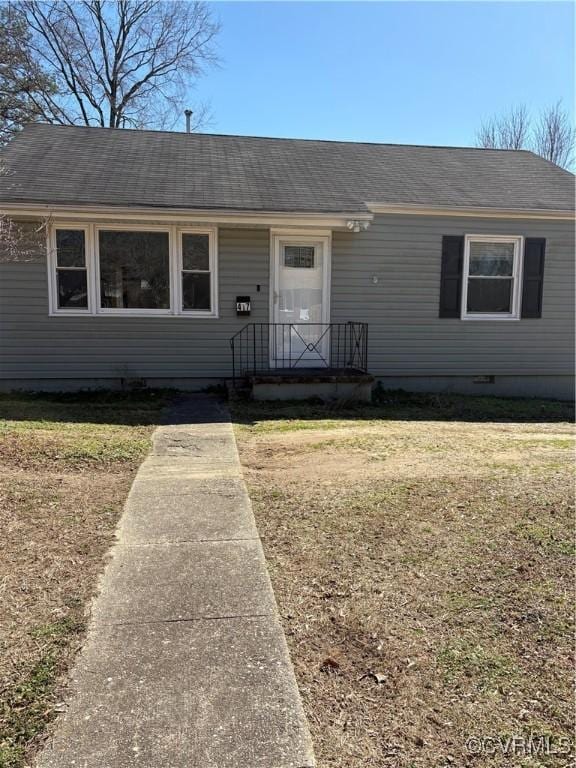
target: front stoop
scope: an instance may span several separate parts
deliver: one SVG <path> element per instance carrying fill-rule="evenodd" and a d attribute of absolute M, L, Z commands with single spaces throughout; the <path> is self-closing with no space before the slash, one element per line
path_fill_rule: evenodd
<path fill-rule="evenodd" d="M 329 369 L 316 371 L 294 369 L 284 372 L 260 374 L 249 377 L 252 398 L 256 400 L 301 400 L 315 398 L 327 401 L 370 402 L 375 379 L 372 375 L 354 371 L 333 371 Z"/>
<path fill-rule="evenodd" d="M 315 763 L 308 725 L 304 714 L 238 458 L 232 427 L 226 410 L 213 399 L 198 397 L 189 399 L 175 412 L 173 423 L 155 430 L 153 453 L 145 460 L 134 482 L 93 610 L 88 640 L 73 670 L 69 706 L 37 761 L 36 768 L 312 768 Z"/>

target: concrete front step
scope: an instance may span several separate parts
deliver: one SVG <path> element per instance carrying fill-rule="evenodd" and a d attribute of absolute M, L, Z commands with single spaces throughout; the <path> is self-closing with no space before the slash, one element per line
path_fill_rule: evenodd
<path fill-rule="evenodd" d="M 227 382 L 229 396 L 233 399 L 245 397 L 263 401 L 270 400 L 302 400 L 316 398 L 326 401 L 370 402 L 375 379 L 372 375 L 352 370 L 312 369 L 293 368 L 249 375 L 237 381 L 235 386 L 233 382 Z"/>
<path fill-rule="evenodd" d="M 252 399 L 258 400 L 300 400 L 316 398 L 326 401 L 371 402 L 374 379 L 371 375 L 359 373 L 332 373 L 305 375 L 295 372 L 279 376 L 271 375 L 261 375 L 250 377 Z"/>

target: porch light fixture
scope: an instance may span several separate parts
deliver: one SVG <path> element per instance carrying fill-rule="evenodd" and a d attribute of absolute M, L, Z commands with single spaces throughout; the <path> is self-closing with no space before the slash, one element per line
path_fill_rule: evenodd
<path fill-rule="evenodd" d="M 369 226 L 369 222 L 360 220 L 350 220 L 346 222 L 347 229 L 355 233 L 359 233 L 359 232 L 367 230 Z"/>

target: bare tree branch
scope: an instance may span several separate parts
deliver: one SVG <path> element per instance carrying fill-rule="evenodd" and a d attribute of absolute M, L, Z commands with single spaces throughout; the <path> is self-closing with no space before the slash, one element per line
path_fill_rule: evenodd
<path fill-rule="evenodd" d="M 571 167 L 574 161 L 574 151 L 576 143 L 576 131 L 573 119 L 562 106 L 562 102 L 558 102 L 542 111 L 537 122 L 533 124 L 525 106 L 518 106 L 501 116 L 493 116 L 482 124 L 476 136 L 477 146 L 488 148 L 511 149 L 529 149 L 548 160 L 563 167 Z"/>
<path fill-rule="evenodd" d="M 535 152 L 550 161 L 563 167 L 570 167 L 574 160 L 574 152 L 576 141 L 576 131 L 573 122 L 568 114 L 562 107 L 561 101 L 542 111 L 534 130 L 533 147 Z"/>
<path fill-rule="evenodd" d="M 498 148 L 498 137 L 496 123 L 494 118 L 492 118 L 482 123 L 482 124 L 476 135 L 476 145 L 483 148 Z"/>
<path fill-rule="evenodd" d="M 44 250 L 46 242 L 46 232 L 50 222 L 48 217 L 33 221 L 16 221 L 11 217 L 5 214 L 0 214 L 0 263 L 13 262 L 23 263 L 24 262 L 37 261 Z M 0 164 L 0 177 L 9 177 L 10 173 Z"/>
<path fill-rule="evenodd" d="M 47 218 L 43 218 L 39 221 L 29 222 L 16 222 L 8 215 L 0 214 L 0 262 L 14 262 L 21 263 L 38 261 L 39 257 L 44 251 L 46 240 L 46 232 L 50 222 Z"/>
<path fill-rule="evenodd" d="M 10 12 L 26 35 L 25 57 L 29 67 L 34 67 L 54 85 L 46 92 L 37 88 L 29 99 L 31 115 L 51 122 L 119 127 L 127 125 L 158 127 L 183 112 L 183 97 L 193 86 L 205 68 L 217 63 L 214 41 L 219 29 L 207 5 L 199 0 L 173 0 L 169 2 L 153 0 L 11 0 Z M 16 73 L 9 67 L 5 75 L 12 88 L 17 88 Z M 2 92 L 0 87 L 0 116 L 2 111 Z"/>
<path fill-rule="evenodd" d="M 477 145 L 485 148 L 522 149 L 527 145 L 530 126 L 530 116 L 524 104 L 512 108 L 508 113 L 501 116 L 493 116 L 482 124 L 477 134 Z"/>
<path fill-rule="evenodd" d="M 30 35 L 28 29 L 9 4 L 0 5 L 0 144 L 8 141 L 23 123 L 40 118 L 45 118 L 43 104 L 56 93 L 56 83 L 45 74 L 39 64 L 30 55 Z"/>

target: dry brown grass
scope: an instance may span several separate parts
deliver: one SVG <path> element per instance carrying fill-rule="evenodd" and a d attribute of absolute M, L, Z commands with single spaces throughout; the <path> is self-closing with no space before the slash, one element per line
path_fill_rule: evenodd
<path fill-rule="evenodd" d="M 103 566 L 103 556 L 112 542 L 114 529 L 137 466 L 148 449 L 151 432 L 166 398 L 160 395 L 99 395 L 38 397 L 9 395 L 0 397 L 0 529 L 2 533 L 2 555 L 0 559 L 0 768 L 19 768 L 33 752 L 45 728 L 59 710 L 59 685 L 83 639 L 88 604 Z"/>
<path fill-rule="evenodd" d="M 573 426 L 562 421 L 562 406 L 552 410 L 554 423 L 485 422 L 480 401 L 462 422 L 435 421 L 434 403 L 416 409 L 409 421 L 403 408 L 366 409 L 343 416 L 314 407 L 258 409 L 253 405 L 235 405 L 239 446 L 291 653 L 321 768 L 492 766 L 531 768 L 568 765 L 568 756 L 472 754 L 465 747 L 469 736 L 549 735 L 552 745 L 563 747 L 560 737 L 572 737 L 573 599 Z M 542 404 L 526 405 L 526 418 L 538 418 Z"/>

